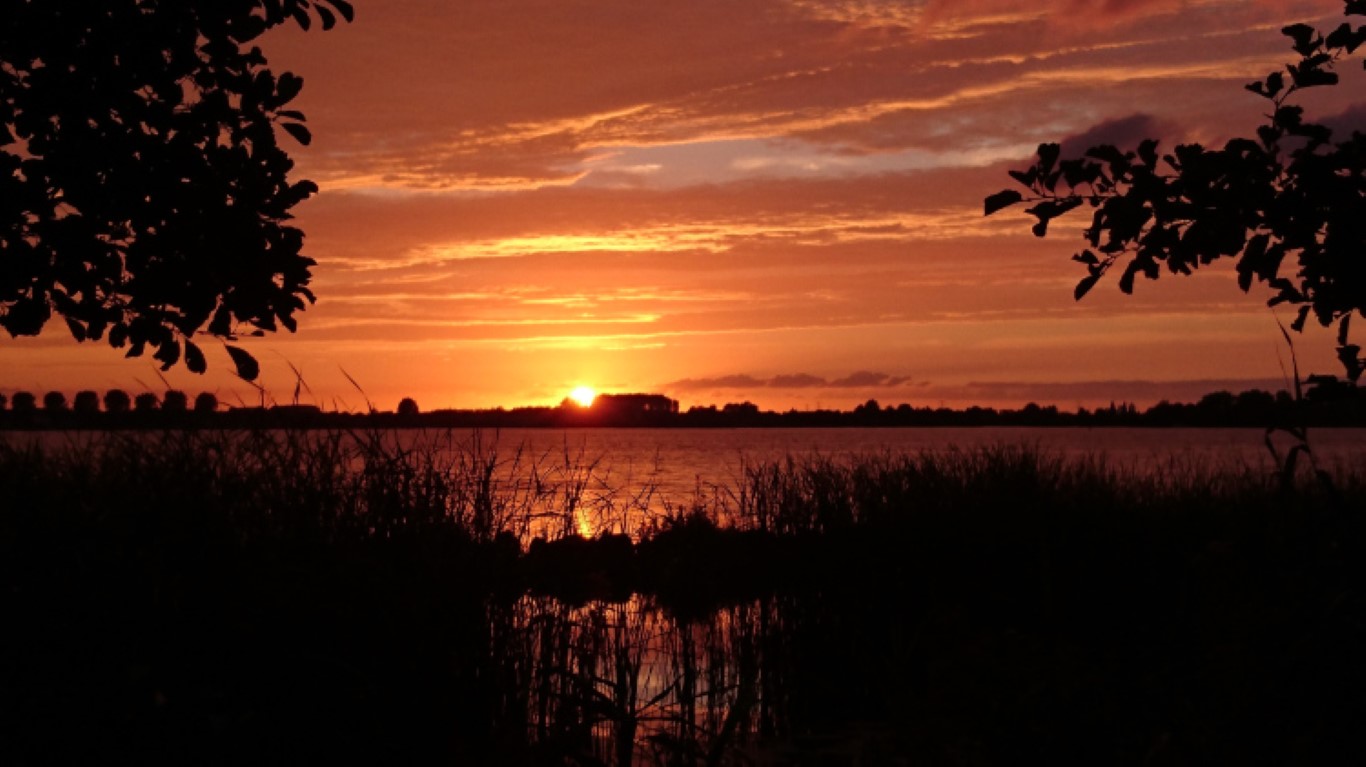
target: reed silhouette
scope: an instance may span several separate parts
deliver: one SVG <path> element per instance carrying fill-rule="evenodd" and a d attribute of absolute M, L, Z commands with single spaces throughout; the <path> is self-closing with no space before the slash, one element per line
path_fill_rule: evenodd
<path fill-rule="evenodd" d="M 295 764 L 321 761 L 496 764 L 1001 763 L 1109 763 L 1146 760 L 1199 763 L 1329 763 L 1356 753 L 1356 724 L 1366 709 L 1366 660 L 1362 656 L 1365 480 L 1343 469 L 1329 493 L 1309 476 L 1287 487 L 1276 474 L 1201 467 L 1176 460 L 1145 475 L 1124 473 L 1099 460 L 1067 461 L 1025 447 L 751 463 L 730 489 L 681 506 L 653 503 L 646 493 L 610 493 L 610 468 L 568 449 L 538 455 L 455 433 L 169 431 L 113 433 L 41 443 L 12 436 L 0 443 L 0 603 L 8 627 L 0 635 L 0 759 L 7 763 Z"/>

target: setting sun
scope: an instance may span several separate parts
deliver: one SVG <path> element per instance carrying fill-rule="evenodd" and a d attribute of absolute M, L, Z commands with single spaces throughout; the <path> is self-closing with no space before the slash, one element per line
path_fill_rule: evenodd
<path fill-rule="evenodd" d="M 596 392 L 592 387 L 584 386 L 579 386 L 570 393 L 569 397 L 579 405 L 585 408 L 591 407 L 596 397 Z"/>

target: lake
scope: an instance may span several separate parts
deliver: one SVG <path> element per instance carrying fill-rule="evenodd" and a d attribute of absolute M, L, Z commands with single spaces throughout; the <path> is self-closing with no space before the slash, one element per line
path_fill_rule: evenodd
<path fill-rule="evenodd" d="M 1277 466 L 1266 446 L 1266 431 L 1259 428 L 1162 428 L 912 427 L 908 428 L 763 428 L 709 429 L 609 428 L 475 430 L 400 430 L 381 434 L 386 442 L 456 456 L 472 462 L 496 456 L 496 479 L 505 487 L 530 475 L 574 487 L 585 507 L 635 508 L 652 513 L 698 504 L 721 504 L 740 484 L 746 467 L 790 458 L 844 461 L 876 454 L 912 454 L 1021 445 L 1062 460 L 1100 459 L 1118 472 L 1144 475 L 1172 470 L 1183 472 L 1273 472 Z M 1310 443 L 1321 468 L 1336 472 L 1366 469 L 1366 428 L 1311 429 Z M 46 446 L 82 445 L 103 438 L 104 432 L 0 432 L 0 440 L 19 442 L 35 439 Z M 1294 441 L 1278 431 L 1272 442 L 1283 456 Z M 580 521 L 581 532 L 589 532 L 590 522 Z M 612 516 L 612 509 L 596 516 Z"/>
<path fill-rule="evenodd" d="M 1116 469 L 1144 474 L 1175 465 L 1204 470 L 1274 470 L 1274 463 L 1265 443 L 1264 428 L 1100 428 L 962 427 L 956 428 L 666 429 L 515 429 L 498 432 L 404 433 L 409 441 L 452 440 L 458 445 L 494 448 L 504 457 L 520 454 L 541 464 L 554 463 L 592 464 L 602 480 L 636 492 L 650 484 L 657 496 L 676 504 L 736 483 L 747 464 L 816 456 L 840 461 L 876 453 L 910 453 L 977 449 L 998 446 L 1027 446 L 1063 459 L 1101 458 Z M 1321 465 L 1331 470 L 1366 466 L 1366 429 L 1313 429 L 1309 440 Z M 1272 439 L 1282 454 L 1294 442 L 1279 432 Z"/>

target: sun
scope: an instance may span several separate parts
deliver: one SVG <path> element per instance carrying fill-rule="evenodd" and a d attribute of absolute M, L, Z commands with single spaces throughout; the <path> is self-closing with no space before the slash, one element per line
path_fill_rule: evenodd
<path fill-rule="evenodd" d="M 586 386 L 578 386 L 570 392 L 569 397 L 579 405 L 585 408 L 591 407 L 597 395 L 596 391 L 592 387 Z"/>

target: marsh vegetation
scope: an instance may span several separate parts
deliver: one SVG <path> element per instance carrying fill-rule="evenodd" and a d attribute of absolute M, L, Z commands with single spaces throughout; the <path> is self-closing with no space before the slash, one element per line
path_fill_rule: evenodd
<path fill-rule="evenodd" d="M 610 468 L 584 452 L 496 449 L 491 436 L 441 433 L 399 441 L 392 432 L 194 432 L 111 434 L 54 445 L 14 439 L 0 446 L 0 607 L 3 611 L 0 757 L 7 763 L 280 763 L 689 764 L 1022 763 L 1322 763 L 1353 755 L 1366 699 L 1365 474 L 1342 464 L 1327 478 L 1173 460 L 1146 473 L 1020 446 L 757 461 L 684 503 L 660 503 L 647 485 L 627 490 Z"/>

